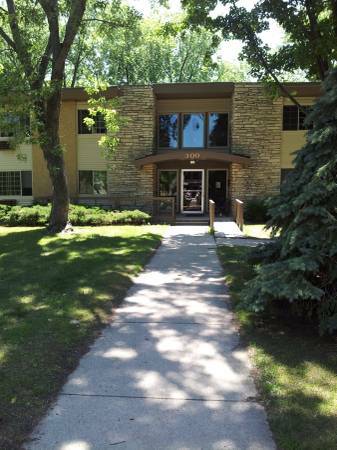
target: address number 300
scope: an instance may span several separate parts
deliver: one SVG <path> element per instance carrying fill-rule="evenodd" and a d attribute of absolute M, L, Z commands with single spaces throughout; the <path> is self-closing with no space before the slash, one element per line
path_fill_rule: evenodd
<path fill-rule="evenodd" d="M 186 153 L 185 155 L 185 159 L 199 159 L 200 157 L 200 153 L 197 153 L 194 152 L 190 153 Z"/>

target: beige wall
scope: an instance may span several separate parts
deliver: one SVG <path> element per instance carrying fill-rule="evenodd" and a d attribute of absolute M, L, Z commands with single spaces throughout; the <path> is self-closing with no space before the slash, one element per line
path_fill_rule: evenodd
<path fill-rule="evenodd" d="M 293 168 L 293 161 L 294 157 L 293 152 L 302 148 L 305 143 L 306 139 L 306 130 L 301 130 L 297 131 L 282 131 L 281 158 L 281 168 Z"/>
<path fill-rule="evenodd" d="M 32 144 L 20 144 L 17 149 L 13 150 L 0 150 L 0 171 L 28 171 L 32 170 Z"/>
<path fill-rule="evenodd" d="M 77 154 L 76 150 L 77 126 L 76 117 L 77 113 L 75 101 L 64 101 L 61 106 L 60 123 L 60 137 L 61 143 L 64 147 L 64 156 L 70 196 L 73 197 L 77 195 Z M 33 145 L 33 195 L 35 198 L 46 197 L 50 197 L 52 194 L 52 188 L 50 179 L 45 160 L 42 152 L 38 145 Z"/>

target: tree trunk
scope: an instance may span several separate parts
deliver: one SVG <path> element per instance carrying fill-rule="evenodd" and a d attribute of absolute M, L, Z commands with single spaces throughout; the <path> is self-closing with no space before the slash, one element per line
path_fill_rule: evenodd
<path fill-rule="evenodd" d="M 62 146 L 60 145 L 59 132 L 59 120 L 61 104 L 61 86 L 62 82 L 56 82 L 53 87 L 51 93 L 45 102 L 39 102 L 37 106 L 39 121 L 39 137 L 40 143 L 47 165 L 53 188 L 52 201 L 52 206 L 48 229 L 51 232 L 56 233 L 65 229 L 68 224 L 69 202 L 69 196 L 67 178 L 65 172 L 65 166 Z"/>

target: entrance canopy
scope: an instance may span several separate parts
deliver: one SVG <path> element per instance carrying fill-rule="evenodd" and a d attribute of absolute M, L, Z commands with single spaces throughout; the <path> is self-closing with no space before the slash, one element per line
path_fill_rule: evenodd
<path fill-rule="evenodd" d="M 143 167 L 144 165 L 163 162 L 168 161 L 207 161 L 214 161 L 236 163 L 246 167 L 249 163 L 249 157 L 229 153 L 205 150 L 195 151 L 196 150 L 185 151 L 170 150 L 165 152 L 154 154 L 137 159 L 135 161 L 137 167 Z"/>

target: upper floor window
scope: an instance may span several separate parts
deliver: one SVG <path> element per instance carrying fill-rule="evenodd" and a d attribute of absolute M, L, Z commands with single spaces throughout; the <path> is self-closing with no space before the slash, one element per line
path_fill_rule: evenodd
<path fill-rule="evenodd" d="M 166 114 L 164 115 L 159 115 L 159 127 L 158 146 L 162 148 L 177 148 L 178 146 L 179 118 L 179 114 Z"/>
<path fill-rule="evenodd" d="M 210 113 L 208 117 L 209 117 L 208 122 L 208 147 L 223 147 L 228 145 L 228 113 Z"/>
<path fill-rule="evenodd" d="M 288 105 L 283 107 L 283 130 L 306 130 L 312 127 L 304 124 L 306 116 L 311 111 L 311 106 L 302 106 L 300 111 L 299 106 L 293 105 Z"/>
<path fill-rule="evenodd" d="M 89 112 L 90 111 L 82 109 L 84 110 L 78 110 L 78 133 L 81 134 L 102 134 L 106 133 L 106 127 L 104 117 L 100 112 L 97 112 L 95 116 L 90 116 Z M 94 121 L 94 125 L 90 128 L 85 124 L 84 119 L 86 118 L 89 117 L 93 119 Z"/>
<path fill-rule="evenodd" d="M 199 112 L 201 113 L 182 113 L 160 114 L 158 118 L 158 148 L 172 148 L 170 149 L 185 148 L 227 147 L 228 143 L 228 113 L 211 112 L 207 113 Z"/>
<path fill-rule="evenodd" d="M 13 137 L 15 133 L 23 133 L 26 137 L 30 137 L 30 118 L 28 114 L 17 115 L 9 113 L 1 117 L 0 122 L 0 138 L 8 138 Z"/>
<path fill-rule="evenodd" d="M 182 146 L 186 148 L 201 148 L 205 147 L 205 134 L 204 130 L 205 114 L 203 113 L 191 113 L 189 114 L 183 114 L 183 121 Z"/>

